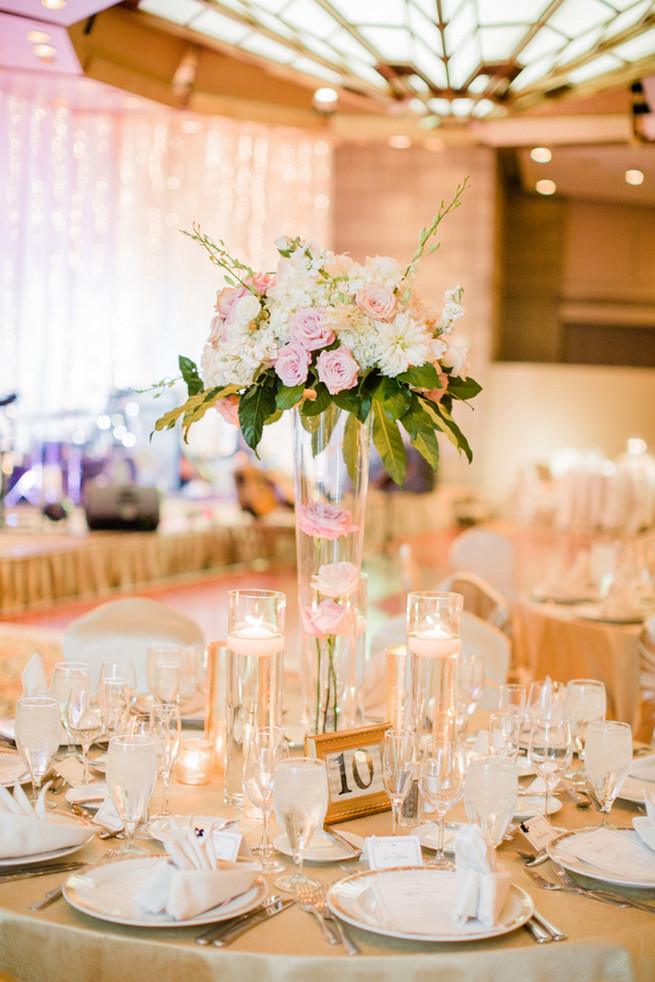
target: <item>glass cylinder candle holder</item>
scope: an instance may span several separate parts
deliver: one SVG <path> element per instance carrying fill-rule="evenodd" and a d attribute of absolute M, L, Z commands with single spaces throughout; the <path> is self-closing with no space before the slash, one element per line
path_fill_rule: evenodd
<path fill-rule="evenodd" d="M 204 737 L 212 742 L 214 749 L 214 759 L 217 770 L 221 772 L 225 771 L 226 741 L 226 689 L 228 650 L 226 642 L 221 640 L 209 643 L 207 647 L 205 714 Z"/>
<path fill-rule="evenodd" d="M 391 723 L 394 731 L 413 728 L 413 718 L 411 708 L 410 659 L 405 645 L 390 646 L 385 649 L 386 699 L 386 717 Z"/>
<path fill-rule="evenodd" d="M 211 740 L 203 738 L 192 738 L 181 741 L 176 769 L 177 780 L 182 784 L 189 785 L 200 785 L 207 784 L 210 780 L 214 762 L 214 746 Z"/>

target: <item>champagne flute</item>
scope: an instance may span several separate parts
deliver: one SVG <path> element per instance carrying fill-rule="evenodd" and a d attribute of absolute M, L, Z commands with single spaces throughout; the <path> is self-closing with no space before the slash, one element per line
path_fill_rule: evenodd
<path fill-rule="evenodd" d="M 470 719 L 479 703 L 484 689 L 486 677 L 483 654 L 479 651 L 469 651 L 460 655 L 457 691 L 457 729 L 458 737 L 461 741 L 465 737 Z"/>
<path fill-rule="evenodd" d="M 74 688 L 70 690 L 66 706 L 66 721 L 68 733 L 82 746 L 83 774 L 81 783 L 86 784 L 89 780 L 89 772 L 88 763 L 90 746 L 103 732 L 104 727 L 103 708 L 96 691 L 90 688 Z"/>
<path fill-rule="evenodd" d="M 166 830 L 169 826 L 172 815 L 169 805 L 169 788 L 171 773 L 177 759 L 181 736 L 181 716 L 179 706 L 167 703 L 153 705 L 150 712 L 150 720 L 149 733 L 154 741 L 157 748 L 159 771 L 163 789 L 163 799 L 161 808 L 157 818 L 159 832 Z"/>
<path fill-rule="evenodd" d="M 149 737 L 141 735 L 120 735 L 111 738 L 108 745 L 107 762 L 107 782 L 108 792 L 124 824 L 126 835 L 126 843 L 118 850 L 109 854 L 116 857 L 126 857 L 150 855 L 147 849 L 135 845 L 134 840 L 137 825 L 146 818 L 149 803 L 156 783 L 158 770 L 157 746 L 154 740 Z"/>
<path fill-rule="evenodd" d="M 304 854 L 313 835 L 323 825 L 328 803 L 328 790 L 327 769 L 324 760 L 312 758 L 289 758 L 278 762 L 274 781 L 274 808 L 277 821 L 285 833 L 293 854 L 294 870 L 277 878 L 274 883 L 277 888 L 289 892 L 296 892 L 299 887 L 320 888 L 320 881 L 306 875 L 303 868 Z"/>
<path fill-rule="evenodd" d="M 36 802 L 45 775 L 59 747 L 61 734 L 61 718 L 59 702 L 54 698 L 47 696 L 21 697 L 17 700 L 15 716 L 15 739 L 17 748 L 24 763 L 29 771 L 32 784 L 32 803 Z"/>
<path fill-rule="evenodd" d="M 488 728 L 488 755 L 503 755 L 515 761 L 518 757 L 520 746 L 520 741 L 523 719 L 518 713 L 509 711 L 490 714 Z"/>
<path fill-rule="evenodd" d="M 564 701 L 564 713 L 570 724 L 575 747 L 580 763 L 577 769 L 569 773 L 567 777 L 576 783 L 584 784 L 586 779 L 584 762 L 586 729 L 590 722 L 604 719 L 606 712 L 606 690 L 603 682 L 595 679 L 575 679 L 569 681 L 566 685 Z"/>
<path fill-rule="evenodd" d="M 244 764 L 243 790 L 245 795 L 253 806 L 262 811 L 262 835 L 259 843 L 251 849 L 259 856 L 264 873 L 283 872 L 284 866 L 273 858 L 274 848 L 270 842 L 268 832 L 269 820 L 273 807 L 274 782 L 277 765 L 288 756 L 288 747 L 281 727 L 273 726 L 256 728 L 251 734 L 248 741 Z"/>
<path fill-rule="evenodd" d="M 632 733 L 630 724 L 624 722 L 608 721 L 595 721 L 588 724 L 586 733 L 585 764 L 587 779 L 592 792 L 592 799 L 603 817 L 601 825 L 610 826 L 609 816 L 612 805 L 628 773 L 632 758 Z"/>
<path fill-rule="evenodd" d="M 558 782 L 568 770 L 572 757 L 572 746 L 570 726 L 566 719 L 549 717 L 535 719 L 532 724 L 528 756 L 537 774 L 545 783 L 545 791 L 544 812 L 547 817 L 549 813 L 549 798 Z"/>
<path fill-rule="evenodd" d="M 463 797 L 466 768 L 466 758 L 462 747 L 450 743 L 430 749 L 430 755 L 421 761 L 419 773 L 419 789 L 424 801 L 430 805 L 436 814 L 436 823 L 438 831 L 437 847 L 434 859 L 425 865 L 433 866 L 446 870 L 455 870 L 454 864 L 445 858 L 444 847 L 444 834 L 445 814 Z"/>
<path fill-rule="evenodd" d="M 478 825 L 489 842 L 495 847 L 499 845 L 516 808 L 518 797 L 518 779 L 515 761 L 500 755 L 473 757 L 467 768 L 464 792 L 465 809 L 469 821 Z"/>
<path fill-rule="evenodd" d="M 416 735 L 413 730 L 402 730 L 398 731 L 388 730 L 384 733 L 382 762 L 383 768 L 383 782 L 387 793 L 391 801 L 393 818 L 392 835 L 398 835 L 400 824 L 400 809 L 412 785 L 412 765 L 415 761 L 417 748 Z"/>

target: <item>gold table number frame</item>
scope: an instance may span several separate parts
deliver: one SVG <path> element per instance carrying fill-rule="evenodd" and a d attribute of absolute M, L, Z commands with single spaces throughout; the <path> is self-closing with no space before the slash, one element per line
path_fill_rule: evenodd
<path fill-rule="evenodd" d="M 328 773 L 328 807 L 324 823 L 329 824 L 390 809 L 390 801 L 384 788 L 382 770 L 382 746 L 385 732 L 392 727 L 390 722 L 325 734 L 305 736 L 306 755 L 325 760 Z"/>

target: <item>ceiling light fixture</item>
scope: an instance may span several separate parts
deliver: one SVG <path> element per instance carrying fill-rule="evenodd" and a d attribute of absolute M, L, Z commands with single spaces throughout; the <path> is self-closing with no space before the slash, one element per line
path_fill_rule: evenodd
<path fill-rule="evenodd" d="M 543 179 L 536 182 L 535 189 L 539 194 L 546 195 L 551 195 L 555 193 L 557 189 L 555 181 Z"/>
<path fill-rule="evenodd" d="M 66 5 L 67 0 L 41 0 L 41 5 L 50 10 L 56 10 L 63 9 Z"/>
<path fill-rule="evenodd" d="M 547 163 L 551 161 L 552 157 L 552 153 L 550 149 L 545 147 L 535 147 L 530 151 L 530 156 L 533 161 L 540 163 Z"/>
<path fill-rule="evenodd" d="M 313 105 L 317 112 L 328 114 L 335 111 L 338 99 L 338 94 L 335 89 L 328 87 L 322 87 L 315 90 L 312 101 Z"/>
<path fill-rule="evenodd" d="M 47 44 L 39 43 L 34 46 L 34 54 L 41 59 L 46 60 L 51 59 L 56 54 L 56 50 L 54 46 Z"/>
<path fill-rule="evenodd" d="M 635 169 L 630 169 L 625 172 L 625 180 L 627 184 L 634 186 L 638 186 L 642 184 L 644 180 L 644 174 L 641 170 Z"/>
<path fill-rule="evenodd" d="M 43 31 L 36 30 L 32 30 L 27 32 L 27 40 L 34 44 L 41 44 L 45 43 L 50 40 L 50 35 Z"/>

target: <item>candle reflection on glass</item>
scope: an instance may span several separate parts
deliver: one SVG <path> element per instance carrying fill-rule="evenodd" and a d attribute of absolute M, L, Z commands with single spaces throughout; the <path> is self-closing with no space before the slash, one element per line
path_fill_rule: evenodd
<path fill-rule="evenodd" d="M 180 783 L 190 785 L 199 785 L 209 783 L 214 759 L 214 748 L 211 740 L 200 738 L 194 738 L 181 741 L 176 771 L 177 778 Z"/>

